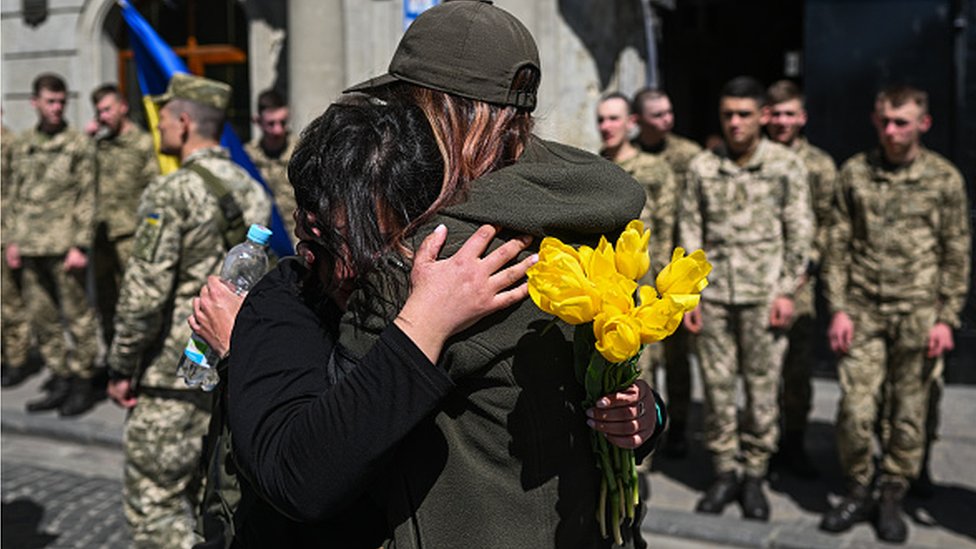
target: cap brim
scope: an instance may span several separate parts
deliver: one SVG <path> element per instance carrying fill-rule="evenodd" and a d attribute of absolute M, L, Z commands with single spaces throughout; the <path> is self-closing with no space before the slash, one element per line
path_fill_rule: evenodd
<path fill-rule="evenodd" d="M 389 85 L 399 81 L 399 79 L 391 74 L 387 73 L 387 74 L 372 78 L 354 86 L 348 88 L 343 91 L 343 93 L 352 93 L 357 92 L 364 93 L 368 93 L 375 90 Z"/>
<path fill-rule="evenodd" d="M 163 104 L 169 101 L 173 98 L 172 94 L 168 92 L 159 95 L 151 96 L 150 95 L 150 99 L 154 104 L 159 105 Z"/>

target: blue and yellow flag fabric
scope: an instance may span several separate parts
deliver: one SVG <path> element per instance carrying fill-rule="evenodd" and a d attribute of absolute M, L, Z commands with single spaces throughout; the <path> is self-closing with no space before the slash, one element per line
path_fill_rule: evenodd
<path fill-rule="evenodd" d="M 158 151 L 159 147 L 158 118 L 158 110 L 155 104 L 150 100 L 151 96 L 164 93 L 173 74 L 189 72 L 185 64 L 161 38 L 137 10 L 124 0 L 118 0 L 122 15 L 130 31 L 130 46 L 134 53 L 138 79 L 148 120 Z M 241 166 L 264 187 L 273 203 L 271 225 L 272 235 L 269 247 L 281 258 L 294 253 L 292 242 L 269 187 L 245 151 L 238 137 L 229 124 L 225 124 L 220 143 L 228 150 L 233 161 Z M 177 158 L 160 154 L 160 166 L 164 174 L 174 170 L 180 165 Z"/>

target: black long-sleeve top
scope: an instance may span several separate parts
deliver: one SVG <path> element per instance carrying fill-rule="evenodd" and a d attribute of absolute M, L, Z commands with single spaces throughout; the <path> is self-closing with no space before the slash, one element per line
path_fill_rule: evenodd
<path fill-rule="evenodd" d="M 385 456 L 415 425 L 424 420 L 454 385 L 442 368 L 434 366 L 404 333 L 391 323 L 372 350 L 355 364 L 336 344 L 338 312 L 326 305 L 321 310 L 302 294 L 302 281 L 308 272 L 298 259 L 285 259 L 251 290 L 234 325 L 228 374 L 227 408 L 236 461 L 242 470 L 242 510 L 236 518 L 240 540 L 271 539 L 281 544 L 280 535 L 299 536 L 303 530 L 321 547 L 323 531 L 332 539 L 343 539 L 342 530 L 362 544 L 366 531 L 375 534 L 382 518 L 364 495 L 369 489 L 369 481 L 381 471 Z M 269 504 L 282 516 L 268 517 Z M 280 522 L 281 528 L 269 527 Z"/>

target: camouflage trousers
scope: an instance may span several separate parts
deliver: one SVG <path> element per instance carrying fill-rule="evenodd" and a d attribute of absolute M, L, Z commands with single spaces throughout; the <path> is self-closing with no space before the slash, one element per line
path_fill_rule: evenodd
<path fill-rule="evenodd" d="M 75 376 L 86 379 L 92 377 L 95 357 L 97 353 L 97 335 L 94 312 L 88 301 L 85 290 L 85 271 L 64 272 L 62 256 L 32 256 L 23 258 L 23 277 L 24 299 L 26 303 L 32 331 L 37 337 L 40 354 L 53 374 L 62 377 Z M 65 327 L 70 339 L 66 338 Z"/>
<path fill-rule="evenodd" d="M 932 309 L 917 309 L 909 313 L 883 314 L 867 306 L 851 312 L 854 334 L 849 353 L 841 359 L 838 366 L 841 394 L 837 420 L 838 447 L 842 469 L 849 479 L 861 485 L 868 485 L 875 477 L 875 428 L 880 425 L 881 476 L 883 481 L 907 482 L 918 475 L 921 466 L 929 417 L 930 391 L 938 361 L 925 357 L 928 334 L 936 319 L 936 311 Z"/>
<path fill-rule="evenodd" d="M 779 419 L 777 398 L 783 357 L 788 340 L 782 332 L 769 330 L 769 304 L 741 305 L 726 305 L 702 301 L 703 328 L 696 340 L 704 388 L 704 444 L 712 454 L 714 471 L 720 474 L 738 469 L 737 457 L 742 452 L 744 474 L 761 477 L 766 475 L 769 458 L 776 449 Z M 741 426 L 737 411 L 738 379 L 744 382 L 745 406 Z"/>
<path fill-rule="evenodd" d="M 804 431 L 807 426 L 807 419 L 812 406 L 812 388 L 811 377 L 815 352 L 814 343 L 814 335 L 816 328 L 816 312 L 814 304 L 814 285 L 810 281 L 796 293 L 794 304 L 794 319 L 787 335 L 788 345 L 782 369 L 782 384 L 780 403 L 784 429 L 787 433 Z"/>
<path fill-rule="evenodd" d="M 665 375 L 666 398 L 670 425 L 669 429 L 686 429 L 691 390 L 690 364 L 688 359 L 689 347 L 689 334 L 682 326 L 677 331 L 661 343 L 653 344 L 646 348 L 639 361 L 641 372 L 641 378 L 655 389 L 658 385 L 656 380 L 658 371 L 663 368 Z M 640 473 L 650 473 L 652 466 L 652 456 L 648 456 L 637 468 Z"/>
<path fill-rule="evenodd" d="M 132 529 L 134 548 L 158 549 L 183 548 L 188 549 L 201 540 L 194 532 L 196 521 L 195 515 L 203 492 L 203 478 L 201 465 L 202 439 L 208 427 L 212 394 L 200 391 L 162 390 L 148 394 L 145 390 L 138 395 L 138 402 L 126 421 L 124 440 L 125 462 L 123 497 L 125 518 Z"/>
<path fill-rule="evenodd" d="M 131 235 L 113 240 L 108 240 L 104 233 L 104 224 L 96 233 L 92 255 L 95 283 L 96 307 L 105 345 L 109 346 L 114 335 L 114 314 L 126 263 L 132 251 L 134 239 Z"/>
<path fill-rule="evenodd" d="M 26 306 L 22 293 L 22 270 L 16 270 L 10 269 L 4 260 L 0 259 L 0 271 L 2 271 L 2 280 L 0 280 L 0 322 L 0 337 L 2 337 L 2 354 L 4 362 L 9 366 L 13 368 L 23 367 L 27 362 L 30 345 L 30 326 Z"/>

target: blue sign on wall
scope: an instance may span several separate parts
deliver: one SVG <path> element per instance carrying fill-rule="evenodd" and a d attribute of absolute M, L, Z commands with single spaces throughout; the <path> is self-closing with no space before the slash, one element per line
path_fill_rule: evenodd
<path fill-rule="evenodd" d="M 440 0 L 404 0 L 403 4 L 404 6 L 404 30 L 409 27 L 416 17 L 426 10 L 440 3 Z"/>

